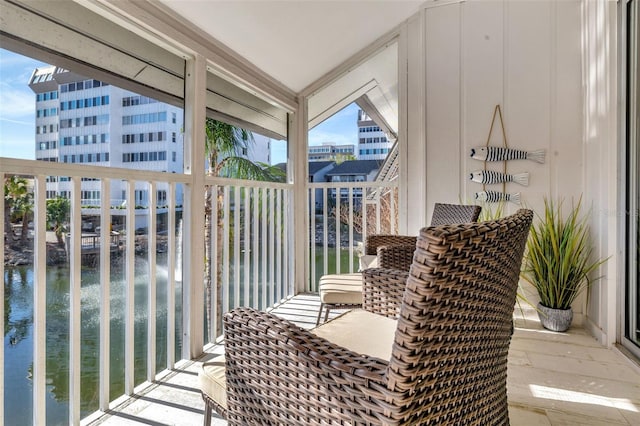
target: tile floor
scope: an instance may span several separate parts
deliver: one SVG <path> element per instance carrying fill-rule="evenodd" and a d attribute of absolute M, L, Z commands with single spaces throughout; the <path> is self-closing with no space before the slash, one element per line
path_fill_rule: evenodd
<path fill-rule="evenodd" d="M 582 329 L 573 327 L 567 333 L 555 333 L 544 330 L 540 325 L 533 309 L 525 307 L 516 313 L 516 328 L 509 352 L 508 391 L 511 424 L 515 426 L 552 425 L 640 425 L 640 367 L 614 349 L 606 349 Z M 164 378 L 138 391 L 135 396 L 126 400 L 115 409 L 87 423 L 91 425 L 157 425 L 199 425 L 203 423 L 204 405 L 199 393 L 197 372 L 202 362 L 221 352 L 221 346 L 208 348 L 207 354 L 199 361 L 183 361 Z M 275 313 L 298 323 L 304 328 L 314 327 L 319 303 L 316 295 L 299 295 L 277 308 Z M 212 425 L 226 425 L 225 420 L 214 416 Z M 331 317 L 341 312 L 335 311 Z"/>

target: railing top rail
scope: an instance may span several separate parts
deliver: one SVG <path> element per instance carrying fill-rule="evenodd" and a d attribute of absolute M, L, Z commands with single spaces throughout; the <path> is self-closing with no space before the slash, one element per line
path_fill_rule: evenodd
<path fill-rule="evenodd" d="M 119 179 L 141 181 L 167 182 L 184 183 L 190 183 L 192 179 L 191 175 L 164 172 L 146 171 L 133 169 L 84 165 L 19 159 L 0 157 L 0 169 L 6 174 L 35 175 L 81 177 L 102 178 Z"/>
<path fill-rule="evenodd" d="M 244 179 L 236 179 L 219 177 L 205 176 L 205 184 L 208 185 L 235 186 L 240 187 L 271 188 L 288 190 L 293 188 L 294 184 L 269 181 L 260 181 Z"/>
<path fill-rule="evenodd" d="M 315 188 L 319 189 L 326 188 L 389 188 L 394 188 L 398 187 L 397 181 L 390 182 L 318 182 L 308 183 L 307 186 L 309 188 Z"/>

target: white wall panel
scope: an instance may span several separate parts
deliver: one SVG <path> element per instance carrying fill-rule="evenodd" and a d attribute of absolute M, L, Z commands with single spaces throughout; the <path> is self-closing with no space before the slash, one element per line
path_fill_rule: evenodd
<path fill-rule="evenodd" d="M 461 24 L 460 19 L 461 7 L 460 3 L 448 6 L 426 9 L 426 40 L 425 44 L 426 60 L 426 138 L 427 144 L 426 155 L 428 167 L 426 171 L 427 191 L 427 209 L 430 216 L 435 202 L 450 202 L 455 203 L 459 202 L 461 174 L 460 168 L 461 148 L 461 88 L 460 84 L 462 71 L 460 50 L 461 46 Z M 409 142 L 414 143 L 410 135 Z"/>
<path fill-rule="evenodd" d="M 460 108 L 462 112 L 461 119 L 462 143 L 461 156 L 462 164 L 460 201 L 464 203 L 475 203 L 475 193 L 482 190 L 482 185 L 469 180 L 470 172 L 483 169 L 484 163 L 470 157 L 471 148 L 485 145 L 488 137 L 495 105 L 501 104 L 504 111 L 504 74 L 505 70 L 504 39 L 504 10 L 501 2 L 469 2 L 462 5 L 461 26 L 461 53 L 462 95 Z M 503 146 L 502 132 L 497 116 L 491 136 L 490 145 Z M 502 170 L 502 163 L 490 163 L 487 168 L 491 170 Z"/>
<path fill-rule="evenodd" d="M 551 120 L 557 113 L 553 100 L 552 67 L 555 62 L 556 45 L 553 35 L 555 32 L 550 14 L 551 2 L 510 2 L 505 4 L 505 96 L 504 107 L 509 147 L 529 151 L 545 148 L 547 155 L 545 163 L 541 164 L 527 160 L 511 161 L 506 164 L 508 173 L 530 172 L 530 187 L 525 187 L 515 184 L 507 184 L 507 192 L 520 192 L 523 203 L 537 209 L 543 208 L 543 198 L 550 195 L 552 176 L 549 172 L 558 166 L 558 150 L 554 150 L 552 143 Z M 518 207 L 511 205 L 510 213 Z"/>
<path fill-rule="evenodd" d="M 508 184 L 505 190 L 510 193 L 520 192 L 525 206 L 541 211 L 544 196 L 567 198 L 568 202 L 585 192 L 585 160 L 588 148 L 583 141 L 583 126 L 581 0 L 559 1 L 471 1 L 444 5 L 434 2 L 426 5 L 424 22 L 425 34 L 426 130 L 427 210 L 436 202 L 473 202 L 475 193 L 482 190 L 482 185 L 469 180 L 470 171 L 483 169 L 485 163 L 470 158 L 470 148 L 486 144 L 495 105 L 501 105 L 507 139 L 509 147 L 524 150 L 547 149 L 547 159 L 543 165 L 528 160 L 507 162 L 507 172 L 512 173 L 528 171 L 530 175 L 530 187 Z M 489 145 L 503 146 L 503 139 L 500 122 L 496 119 Z M 487 169 L 502 171 L 503 163 L 487 163 Z M 514 211 L 519 207 L 509 202 L 506 214 Z M 501 185 L 487 185 L 487 189 L 503 190 Z M 577 319 L 581 319 L 582 308 L 577 306 Z"/>

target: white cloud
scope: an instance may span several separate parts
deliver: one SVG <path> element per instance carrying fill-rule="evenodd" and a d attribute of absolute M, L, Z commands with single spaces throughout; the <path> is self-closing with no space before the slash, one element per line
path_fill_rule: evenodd
<path fill-rule="evenodd" d="M 26 90 L 17 88 L 0 81 L 0 118 L 28 122 L 33 122 L 35 113 L 35 101 L 34 94 L 25 84 Z"/>

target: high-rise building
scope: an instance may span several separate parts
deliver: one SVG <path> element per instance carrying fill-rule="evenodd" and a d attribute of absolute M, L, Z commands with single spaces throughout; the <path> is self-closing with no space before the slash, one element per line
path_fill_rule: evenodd
<path fill-rule="evenodd" d="M 117 87 L 98 80 L 88 78 L 55 66 L 34 69 L 28 84 L 36 95 L 36 115 L 35 156 L 37 160 L 114 167 L 163 172 L 182 172 L 183 166 L 182 109 Z M 99 181 L 85 178 L 81 183 L 81 203 L 84 208 L 101 204 L 101 185 Z M 51 176 L 46 180 L 46 198 L 70 197 L 72 187 L 68 177 Z M 109 198 L 111 207 L 124 206 L 126 198 L 126 183 L 122 181 L 112 181 Z M 147 206 L 150 199 L 146 182 L 136 182 L 133 202 L 138 206 Z M 168 184 L 158 183 L 156 190 L 157 206 L 161 209 L 168 204 L 167 196 Z M 146 226 L 146 212 L 136 210 L 136 227 Z M 176 204 L 182 204 L 182 191 L 180 187 L 176 191 Z M 94 211 L 83 209 L 83 214 L 99 214 Z M 125 212 L 121 210 L 112 213 L 116 216 Z"/>
<path fill-rule="evenodd" d="M 355 158 L 355 146 L 352 144 L 337 145 L 331 142 L 325 142 L 320 145 L 309 146 L 308 151 L 308 160 L 313 162 L 316 161 L 333 161 L 340 160 L 340 156 L 344 160 L 349 160 Z"/>
<path fill-rule="evenodd" d="M 360 160 L 384 160 L 387 156 L 392 146 L 392 142 L 388 138 L 384 131 L 362 110 L 358 111 L 358 149 L 357 158 Z"/>
<path fill-rule="evenodd" d="M 36 159 L 38 160 L 167 172 L 183 172 L 182 109 L 114 86 L 101 81 L 88 78 L 55 66 L 34 69 L 28 85 L 36 95 Z M 66 177 L 49 177 L 47 184 L 47 198 L 70 197 L 71 184 Z M 99 181 L 83 180 L 81 187 L 82 206 L 99 205 L 101 197 Z M 112 182 L 110 198 L 112 207 L 121 205 L 125 198 L 125 183 Z M 136 183 L 135 204 L 144 206 L 149 202 L 148 189 L 144 183 Z M 160 184 L 156 188 L 158 206 L 166 205 L 167 188 Z"/>

